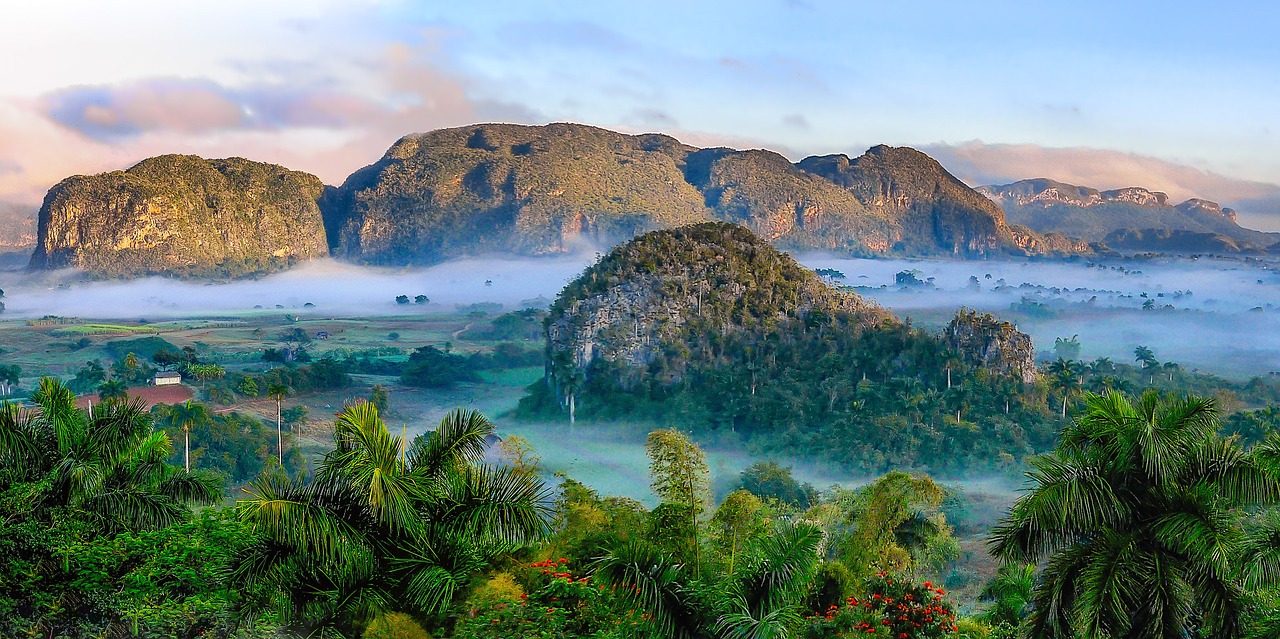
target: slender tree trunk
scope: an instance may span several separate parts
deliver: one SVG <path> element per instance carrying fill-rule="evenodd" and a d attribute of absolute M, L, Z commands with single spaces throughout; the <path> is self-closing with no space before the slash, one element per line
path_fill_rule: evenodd
<path fill-rule="evenodd" d="M 1067 403 L 1067 397 L 1064 393 L 1062 404 L 1061 416 L 1065 419 Z"/>
<path fill-rule="evenodd" d="M 576 408 L 575 395 L 571 393 L 568 398 L 569 408 L 569 423 L 570 430 L 571 432 L 575 424 L 576 414 Z"/>
<path fill-rule="evenodd" d="M 947 388 L 950 389 L 952 388 L 951 370 L 949 366 L 946 368 L 947 378 Z"/>
<path fill-rule="evenodd" d="M 282 468 L 282 431 L 281 408 L 280 400 L 277 400 L 277 426 L 278 444 L 277 448 L 278 452 L 278 461 Z"/>
<path fill-rule="evenodd" d="M 190 472 L 189 456 L 190 454 L 189 437 L 190 429 L 189 426 L 184 428 L 184 464 L 186 472 Z"/>

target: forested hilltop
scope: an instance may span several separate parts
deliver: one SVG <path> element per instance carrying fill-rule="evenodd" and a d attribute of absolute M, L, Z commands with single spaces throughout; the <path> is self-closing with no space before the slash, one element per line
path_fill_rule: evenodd
<path fill-rule="evenodd" d="M 1010 468 L 1028 455 L 1049 448 L 1058 425 L 1037 379 L 1030 338 L 991 316 L 961 311 L 942 336 L 920 330 L 852 293 L 838 290 L 740 225 L 705 223 L 649 233 L 616 248 L 563 290 L 546 321 L 548 362 L 546 379 L 531 386 L 519 413 L 529 417 L 647 418 L 657 423 L 676 423 L 695 432 L 725 431 L 747 438 L 757 450 L 819 459 L 851 472 L 878 473 L 894 468 L 913 468 L 944 474 Z"/>

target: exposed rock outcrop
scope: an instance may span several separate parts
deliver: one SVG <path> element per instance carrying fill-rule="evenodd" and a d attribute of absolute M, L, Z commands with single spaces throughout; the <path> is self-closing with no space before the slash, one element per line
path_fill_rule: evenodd
<path fill-rule="evenodd" d="M 1034 383 L 1038 374 L 1034 359 L 1034 351 L 1030 336 L 1020 332 L 1011 323 L 999 320 L 989 314 L 982 314 L 962 308 L 955 316 L 944 331 L 943 338 L 947 345 L 959 352 L 966 361 L 973 365 L 985 367 L 999 374 L 1016 377 L 1026 383 Z"/>
<path fill-rule="evenodd" d="M 37 246 L 31 260 L 31 268 L 77 268 L 101 277 L 128 277 L 156 274 L 191 277 L 239 277 L 279 270 L 299 261 L 327 255 L 326 239 L 318 202 L 324 187 L 316 176 L 239 158 L 208 160 L 193 156 L 169 155 L 148 159 L 125 171 L 67 178 L 49 191 L 40 210 Z"/>
<path fill-rule="evenodd" d="M 377 264 L 425 263 L 493 250 L 533 255 L 566 252 L 584 244 L 611 245 L 646 231 L 708 220 L 723 220 L 744 225 L 781 248 L 833 250 L 858 255 L 898 254 L 979 257 L 1002 253 L 1022 255 L 1045 242 L 1016 240 L 998 207 L 956 179 L 925 154 L 906 148 L 875 147 L 853 161 L 844 155 L 809 158 L 796 164 L 768 150 L 697 149 L 664 135 L 629 135 L 577 124 L 534 126 L 483 124 L 402 137 L 378 162 L 357 172 L 325 199 L 326 223 L 336 256 Z"/>

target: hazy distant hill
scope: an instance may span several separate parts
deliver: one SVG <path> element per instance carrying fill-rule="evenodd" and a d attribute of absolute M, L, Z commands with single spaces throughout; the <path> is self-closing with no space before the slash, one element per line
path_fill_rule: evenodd
<path fill-rule="evenodd" d="M 316 176 L 239 158 L 208 160 L 194 156 L 168 155 L 145 160 L 125 171 L 67 178 L 49 190 L 39 214 L 38 242 L 30 265 L 35 268 L 75 267 L 99 276 L 116 277 L 162 274 L 191 277 L 235 277 L 278 270 L 298 261 L 328 254 L 318 201 L 325 187 Z"/>
<path fill-rule="evenodd" d="M 879 146 L 853 161 L 843 156 L 808 158 L 797 165 L 768 150 L 697 149 L 664 135 L 628 135 L 575 123 L 534 126 L 483 124 L 402 137 L 378 162 L 357 172 L 325 199 L 326 223 L 336 256 L 376 264 L 426 263 L 486 251 L 538 254 L 562 252 L 581 242 L 610 246 L 644 231 L 712 219 L 741 223 L 780 247 L 836 250 L 855 254 L 952 255 L 972 257 L 1004 253 L 1019 254 L 1079 250 L 1063 240 L 1008 227 L 1001 210 L 968 188 L 924 153 Z"/>
<path fill-rule="evenodd" d="M 1040 178 L 1002 185 L 978 186 L 977 191 L 1001 205 L 1011 222 L 1021 224 L 1041 233 L 1055 232 L 1089 241 L 1103 241 L 1114 248 L 1219 252 L 1261 251 L 1280 241 L 1280 234 L 1267 233 L 1238 226 L 1235 211 L 1206 200 L 1194 199 L 1175 205 L 1169 204 L 1166 194 L 1137 187 L 1105 191 Z M 1124 246 L 1112 245 L 1112 241 L 1120 241 Z"/>

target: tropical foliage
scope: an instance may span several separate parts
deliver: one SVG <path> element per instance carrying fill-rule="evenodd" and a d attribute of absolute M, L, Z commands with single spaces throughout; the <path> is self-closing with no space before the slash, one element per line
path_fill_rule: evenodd
<path fill-rule="evenodd" d="M 1239 637 L 1245 633 L 1250 589 L 1273 583 L 1276 576 L 1274 525 L 1251 524 L 1250 514 L 1280 502 L 1280 481 L 1276 473 L 1280 438 L 1272 438 L 1247 452 L 1218 435 L 1218 419 L 1213 400 L 1190 397 L 1166 397 L 1151 391 L 1135 399 L 1113 392 L 1085 397 L 1086 410 L 1066 429 L 1055 452 L 1032 460 L 1032 490 L 1017 502 L 1007 520 L 992 533 L 992 552 L 1008 560 L 1032 563 L 1048 561 L 1033 596 L 1027 627 L 1035 637 Z"/>
<path fill-rule="evenodd" d="M 423 620 L 440 618 L 465 594 L 472 579 L 505 554 L 539 539 L 547 527 L 546 489 L 540 480 L 527 474 L 480 465 L 486 438 L 493 434 L 493 426 L 479 413 L 458 410 L 448 415 L 434 432 L 408 443 L 388 432 L 373 404 L 361 403 L 347 407 L 335 422 L 334 449 L 325 456 L 312 480 L 294 479 L 276 471 L 265 474 L 248 487 L 249 498 L 239 503 L 239 514 L 258 538 L 237 560 L 235 577 L 246 590 L 262 595 L 246 603 L 251 614 L 274 610 L 287 624 L 313 636 L 356 636 L 381 614 L 400 611 Z"/>

